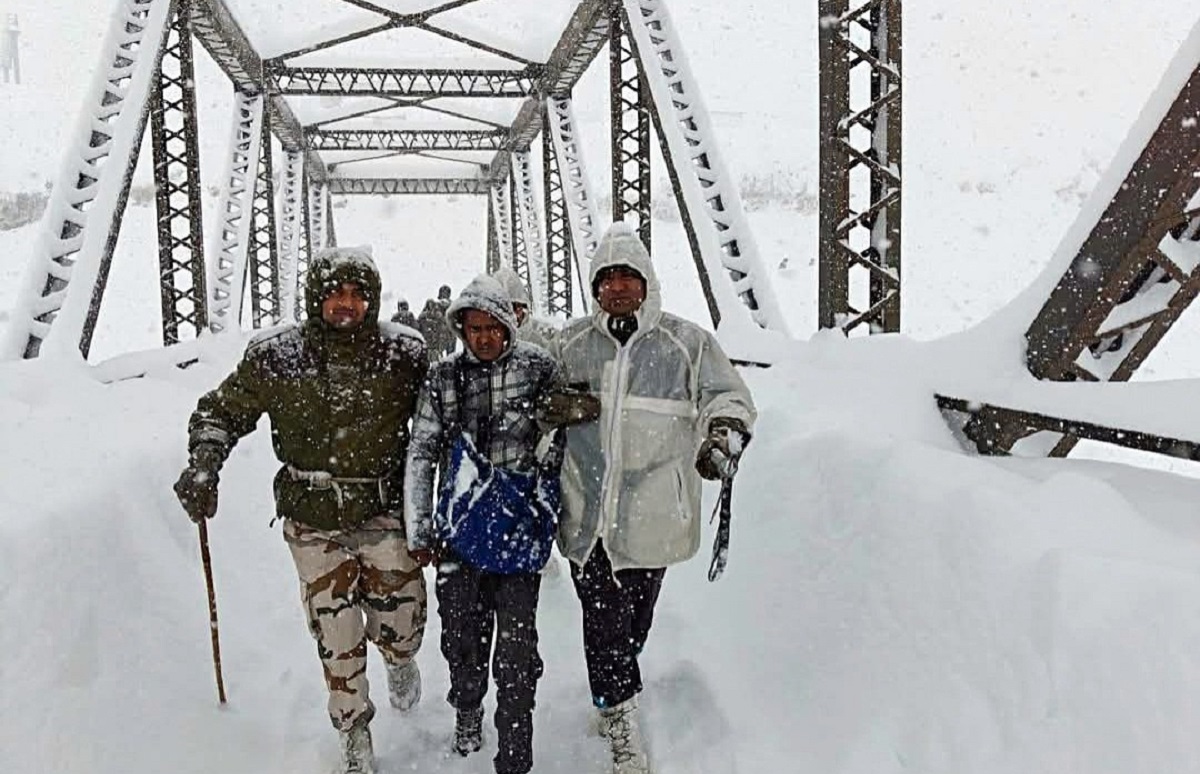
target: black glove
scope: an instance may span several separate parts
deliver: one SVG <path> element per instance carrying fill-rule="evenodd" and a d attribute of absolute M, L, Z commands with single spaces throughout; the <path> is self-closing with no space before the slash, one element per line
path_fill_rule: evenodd
<path fill-rule="evenodd" d="M 744 423 L 737 419 L 726 417 L 718 417 L 710 423 L 707 437 L 702 443 L 696 457 L 695 468 L 702 478 L 709 480 L 716 480 L 732 475 L 750 435 Z"/>
<path fill-rule="evenodd" d="M 193 449 L 189 464 L 183 471 L 174 486 L 174 490 L 184 509 L 193 522 L 198 523 L 215 515 L 218 501 L 218 472 L 224 457 L 219 450 L 202 445 Z"/>
<path fill-rule="evenodd" d="M 540 402 L 537 409 L 537 419 L 544 424 L 555 428 L 594 421 L 599 418 L 601 409 L 600 399 L 585 391 L 566 388 L 562 388 L 548 393 Z"/>

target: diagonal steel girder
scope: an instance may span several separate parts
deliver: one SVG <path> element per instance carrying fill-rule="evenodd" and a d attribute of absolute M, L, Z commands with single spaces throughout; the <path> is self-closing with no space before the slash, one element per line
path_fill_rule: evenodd
<path fill-rule="evenodd" d="M 266 67 L 266 75 L 271 89 L 283 95 L 300 96 L 360 96 L 416 98 L 431 97 L 519 98 L 533 94 L 542 73 L 542 65 L 535 64 L 519 69 L 411 69 L 383 68 L 293 67 L 272 64 Z"/>
<path fill-rule="evenodd" d="M 528 150 L 543 128 L 544 97 L 568 95 L 609 40 L 609 0 L 583 0 L 576 9 L 548 59 L 536 93 L 523 103 L 509 130 L 507 148 L 497 153 L 486 175 L 502 183 L 511 171 L 511 152 Z"/>
<path fill-rule="evenodd" d="M 201 44 L 239 91 L 251 95 L 261 93 L 266 86 L 263 61 L 223 0 L 193 0 L 189 9 L 193 35 Z M 271 91 L 267 105 L 272 130 L 286 151 L 296 151 L 303 148 L 305 130 L 282 95 Z M 308 176 L 317 182 L 327 177 L 326 166 L 318 153 L 309 151 L 304 155 Z"/>
<path fill-rule="evenodd" d="M 500 150 L 506 146 L 507 133 L 504 129 L 496 130 L 333 130 L 311 129 L 306 132 L 306 147 L 316 150 L 359 151 L 378 150 L 385 151 L 414 152 L 442 150 L 473 151 Z"/>
<path fill-rule="evenodd" d="M 1127 381 L 1200 291 L 1200 250 L 1193 222 L 1200 213 L 1190 209 L 1200 196 L 1200 93 L 1200 64 L 1196 62 L 1138 156 L 1081 243 L 1073 251 L 1072 261 L 1027 331 L 1027 365 L 1035 377 L 1054 380 Z"/>

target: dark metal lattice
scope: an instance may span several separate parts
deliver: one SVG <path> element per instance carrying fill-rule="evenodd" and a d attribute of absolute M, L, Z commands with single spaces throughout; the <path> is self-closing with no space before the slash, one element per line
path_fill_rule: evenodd
<path fill-rule="evenodd" d="M 628 22 L 620 0 L 613 0 L 609 6 L 610 91 L 613 221 L 629 221 L 636 229 L 647 249 L 651 250 L 651 181 L 650 156 L 651 152 L 649 90 L 641 74 L 633 40 L 627 31 Z"/>
<path fill-rule="evenodd" d="M 820 0 L 820 165 L 821 193 L 819 225 L 820 236 L 818 325 L 823 328 L 840 328 L 847 332 L 865 323 L 872 332 L 892 332 L 900 330 L 901 224 L 901 0 Z M 856 285 L 855 275 L 865 273 L 865 282 Z M 861 76 L 869 74 L 869 94 Z"/>
<path fill-rule="evenodd" d="M 351 178 L 333 177 L 328 182 L 331 195 L 484 195 L 489 191 L 489 181 L 481 178 Z"/>
<path fill-rule="evenodd" d="M 207 325 L 207 302 L 202 217 L 193 56 L 188 10 L 191 0 L 179 0 L 159 68 L 158 87 L 151 96 L 151 116 L 156 194 L 163 342 L 168 345 L 180 342 L 186 329 L 192 339 Z"/>
<path fill-rule="evenodd" d="M 543 168 L 544 178 L 543 189 L 545 208 L 547 287 L 547 307 L 549 314 L 571 317 L 573 309 L 571 270 L 573 249 L 567 205 L 560 168 L 551 131 L 543 131 Z M 548 114 L 544 123 L 549 126 L 550 119 Z"/>
<path fill-rule="evenodd" d="M 488 202 L 488 209 L 486 242 L 487 246 L 485 271 L 490 274 L 501 268 L 501 262 L 499 242 L 497 231 L 496 208 L 490 196 Z"/>
<path fill-rule="evenodd" d="M 250 256 L 252 324 L 256 328 L 263 328 L 278 323 L 281 319 L 279 292 L 279 251 L 275 207 L 275 193 L 270 113 L 264 109 L 261 143 L 252 213 Z"/>

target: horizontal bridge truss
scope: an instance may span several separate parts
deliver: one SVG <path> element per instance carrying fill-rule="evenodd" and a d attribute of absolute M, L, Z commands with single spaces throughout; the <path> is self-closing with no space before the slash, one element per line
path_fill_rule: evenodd
<path fill-rule="evenodd" d="M 317 129 L 308 131 L 306 138 L 306 147 L 313 150 L 342 151 L 380 150 L 413 152 L 443 150 L 497 151 L 506 147 L 508 140 L 507 130 L 363 130 L 349 129 L 337 130 Z"/>

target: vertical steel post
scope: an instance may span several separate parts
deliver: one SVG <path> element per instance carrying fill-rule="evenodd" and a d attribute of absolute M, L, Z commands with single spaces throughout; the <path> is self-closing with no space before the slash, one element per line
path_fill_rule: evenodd
<path fill-rule="evenodd" d="M 251 289 L 252 325 L 256 328 L 264 328 L 277 323 L 281 320 L 279 251 L 275 210 L 275 191 L 273 169 L 272 137 L 270 126 L 270 111 L 264 109 L 252 216 L 253 222 L 251 237 Z"/>
<path fill-rule="evenodd" d="M 548 103 L 544 106 L 543 153 L 543 176 L 544 214 L 546 226 L 547 312 L 552 315 L 571 316 L 573 307 L 571 273 L 573 246 L 565 193 L 551 126 L 553 120 Z"/>
<path fill-rule="evenodd" d="M 648 252 L 651 248 L 651 181 L 650 158 L 651 151 L 649 95 L 638 65 L 638 60 L 621 0 L 612 0 L 609 7 L 610 95 L 613 221 L 627 221 L 636 228 Z"/>

